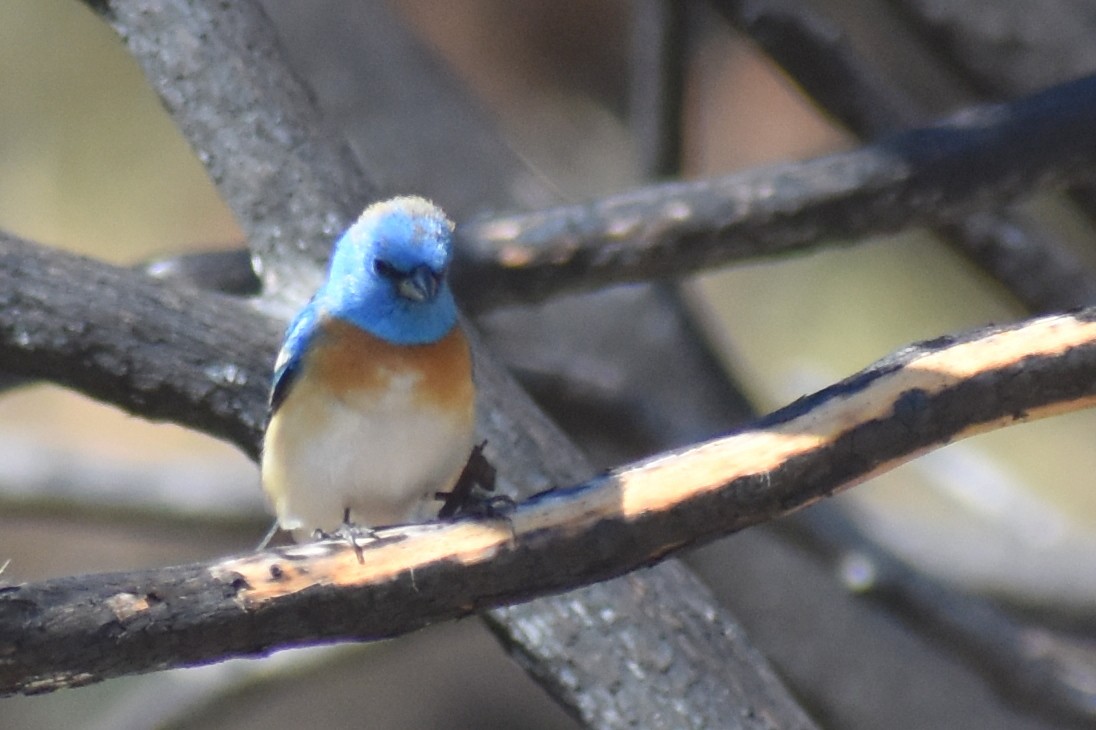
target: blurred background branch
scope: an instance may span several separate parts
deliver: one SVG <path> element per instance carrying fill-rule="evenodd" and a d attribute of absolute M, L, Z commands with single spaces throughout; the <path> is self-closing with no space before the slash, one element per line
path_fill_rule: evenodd
<path fill-rule="evenodd" d="M 821 109 L 862 139 L 870 139 L 895 130 L 916 125 L 931 115 L 932 110 L 883 77 L 881 70 L 856 51 L 838 23 L 795 0 L 776 2 L 765 0 L 713 0 L 713 5 L 736 27 L 753 39 L 803 90 Z M 1096 299 L 1096 279 L 1047 227 L 1019 210 L 980 211 L 939 228 L 936 233 L 998 280 L 1032 312 L 1045 312 L 1084 305 Z M 1072 73 L 1047 81 L 1047 85 L 1089 72 L 1082 65 Z M 1009 148 L 1021 149 L 1025 143 L 1018 138 Z"/>
<path fill-rule="evenodd" d="M 456 280 L 480 296 L 469 297 L 474 308 L 479 297 L 530 302 L 557 291 L 692 273 L 701 268 L 789 252 L 921 224 L 953 220 L 993 202 L 1006 202 L 1039 186 L 1084 180 L 1092 176 L 1093 154 L 1086 132 L 1096 123 L 1096 77 L 1088 77 L 1006 105 L 969 109 L 935 125 L 897 134 L 851 152 L 717 179 L 670 183 L 640 189 L 585 204 L 486 220 L 459 227 L 463 265 Z"/>

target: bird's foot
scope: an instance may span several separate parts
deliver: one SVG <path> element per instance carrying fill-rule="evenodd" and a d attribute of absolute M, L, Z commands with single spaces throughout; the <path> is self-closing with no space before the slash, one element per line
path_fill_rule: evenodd
<path fill-rule="evenodd" d="M 377 538 L 376 531 L 371 528 L 355 524 L 350 519 L 350 509 L 345 507 L 342 524 L 331 534 L 317 528 L 313 537 L 318 540 L 328 540 L 341 539 L 347 541 L 355 551 L 359 564 L 364 562 L 363 550 L 358 541 L 359 539 L 372 540 Z"/>

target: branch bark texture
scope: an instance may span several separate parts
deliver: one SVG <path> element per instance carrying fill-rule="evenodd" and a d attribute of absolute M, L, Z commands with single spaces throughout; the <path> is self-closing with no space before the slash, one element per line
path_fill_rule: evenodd
<path fill-rule="evenodd" d="M 308 296 L 318 283 L 318 264 L 324 263 L 331 243 L 358 215 L 366 202 L 379 196 L 379 188 L 364 176 L 348 146 L 338 135 L 329 134 L 307 91 L 286 65 L 278 41 L 261 7 L 252 1 L 226 4 L 180 0 L 84 0 L 118 32 L 246 232 L 267 292 L 292 300 Z M 287 195 L 271 195 L 271 191 L 293 191 Z M 317 168 L 328 174 L 316 176 Z"/>
<path fill-rule="evenodd" d="M 0 371 L 51 380 L 149 419 L 172 421 L 232 442 L 253 457 L 257 455 L 266 416 L 266 396 L 282 323 L 258 313 L 241 301 L 212 292 L 166 286 L 142 273 L 41 247 L 0 231 Z"/>

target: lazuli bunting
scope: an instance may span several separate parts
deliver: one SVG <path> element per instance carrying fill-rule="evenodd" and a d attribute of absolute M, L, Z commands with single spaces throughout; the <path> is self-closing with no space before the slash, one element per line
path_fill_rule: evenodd
<path fill-rule="evenodd" d="M 451 223 L 440 208 L 420 197 L 400 197 L 370 206 L 335 244 L 326 281 L 289 326 L 275 369 L 271 400 L 271 416 L 264 440 L 261 465 L 262 486 L 277 515 L 277 525 L 302 540 L 318 531 L 330 533 L 347 522 L 367 528 L 435 518 L 434 493 L 452 489 L 469 455 L 474 439 L 474 391 L 470 353 L 445 274 L 451 259 Z"/>

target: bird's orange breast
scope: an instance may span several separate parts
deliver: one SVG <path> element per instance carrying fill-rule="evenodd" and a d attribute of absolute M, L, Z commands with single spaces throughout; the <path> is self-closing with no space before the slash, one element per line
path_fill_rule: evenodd
<path fill-rule="evenodd" d="M 307 367 L 313 371 L 308 374 L 332 391 L 335 396 L 345 398 L 371 392 L 382 393 L 390 389 L 395 379 L 414 378 L 414 397 L 423 403 L 444 409 L 462 410 L 470 408 L 474 398 L 471 360 L 468 343 L 458 325 L 438 342 L 419 345 L 400 345 L 389 343 L 343 320 L 332 318 L 323 323 L 313 344 Z"/>

